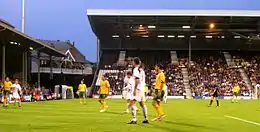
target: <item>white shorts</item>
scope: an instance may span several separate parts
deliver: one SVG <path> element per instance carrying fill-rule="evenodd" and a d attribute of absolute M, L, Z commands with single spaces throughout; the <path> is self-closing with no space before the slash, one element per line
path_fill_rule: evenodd
<path fill-rule="evenodd" d="M 136 98 L 137 102 L 141 102 L 145 101 L 145 95 L 144 91 L 138 90 L 137 89 Z"/>
<path fill-rule="evenodd" d="M 166 91 L 164 91 L 164 98 L 167 98 L 168 92 Z"/>
<path fill-rule="evenodd" d="M 126 91 L 126 95 L 125 99 L 128 100 L 132 100 L 137 99 L 133 97 L 133 93 L 127 92 Z"/>
<path fill-rule="evenodd" d="M 123 99 L 127 99 L 126 98 L 127 91 L 122 91 L 122 95 Z"/>
<path fill-rule="evenodd" d="M 13 93 L 13 96 L 12 97 L 16 99 L 20 99 L 20 95 L 17 93 Z"/>

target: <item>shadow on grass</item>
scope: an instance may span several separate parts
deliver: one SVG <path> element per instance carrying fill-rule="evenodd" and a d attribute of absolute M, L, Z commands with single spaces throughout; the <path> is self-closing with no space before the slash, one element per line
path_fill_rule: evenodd
<path fill-rule="evenodd" d="M 158 131 L 165 132 L 163 131 L 172 132 L 187 132 L 189 131 L 179 130 L 181 129 L 176 129 L 176 127 L 163 126 L 160 124 L 150 124 L 149 127 L 151 128 L 152 127 L 154 129 L 158 129 Z M 141 125 L 144 127 L 148 127 L 148 125 Z"/>
<path fill-rule="evenodd" d="M 104 112 L 108 114 L 119 115 L 124 115 L 128 113 L 120 112 L 108 111 Z"/>
<path fill-rule="evenodd" d="M 196 128 L 208 129 L 213 130 L 218 130 L 218 129 L 210 127 L 208 127 L 200 125 L 186 123 L 180 122 L 174 122 L 168 121 L 164 121 L 165 123 L 175 125 L 184 126 Z"/>

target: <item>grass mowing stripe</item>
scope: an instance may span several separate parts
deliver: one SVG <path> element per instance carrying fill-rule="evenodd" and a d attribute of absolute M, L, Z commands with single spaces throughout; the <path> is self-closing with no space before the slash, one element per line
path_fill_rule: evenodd
<path fill-rule="evenodd" d="M 237 120 L 251 124 L 253 124 L 259 126 L 260 126 L 260 123 L 255 122 L 247 120 L 240 118 L 226 115 L 225 117 Z"/>

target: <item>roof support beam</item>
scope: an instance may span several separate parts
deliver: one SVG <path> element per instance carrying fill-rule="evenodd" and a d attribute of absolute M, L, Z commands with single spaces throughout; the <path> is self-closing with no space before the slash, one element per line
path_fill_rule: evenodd
<path fill-rule="evenodd" d="M 193 32 L 191 31 L 198 32 L 212 32 L 208 30 L 210 29 L 188 29 L 172 28 L 161 28 L 159 29 L 150 29 L 150 31 L 165 31 L 180 32 Z M 255 29 L 215 29 L 214 32 L 226 32 L 224 31 L 229 32 L 257 32 L 257 30 Z M 125 29 L 122 31 L 127 32 L 136 32 L 138 31 L 134 31 L 131 29 Z M 119 30 L 115 30 L 115 32 L 122 32 Z"/>

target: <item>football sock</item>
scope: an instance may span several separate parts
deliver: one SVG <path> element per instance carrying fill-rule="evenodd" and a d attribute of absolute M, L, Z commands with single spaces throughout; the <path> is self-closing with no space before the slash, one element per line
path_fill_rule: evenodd
<path fill-rule="evenodd" d="M 101 100 L 101 109 L 104 110 L 104 100 Z"/>
<path fill-rule="evenodd" d="M 146 121 L 148 119 L 148 115 L 147 117 L 148 113 L 147 111 L 147 107 L 144 103 L 142 107 L 144 117 Z"/>
<path fill-rule="evenodd" d="M 20 101 L 19 99 L 18 104 L 21 108 L 21 100 Z"/>
<path fill-rule="evenodd" d="M 211 106 L 213 102 L 213 100 L 210 100 L 210 102 L 209 106 Z"/>
<path fill-rule="evenodd" d="M 106 107 L 107 103 L 105 99 L 103 102 L 103 108 L 106 109 L 107 105 Z"/>
<path fill-rule="evenodd" d="M 161 116 L 160 107 L 156 102 L 154 105 L 154 106 L 156 110 L 156 116 L 157 118 Z"/>
<path fill-rule="evenodd" d="M 4 105 L 7 105 L 7 98 L 5 96 L 4 101 Z"/>
<path fill-rule="evenodd" d="M 219 105 L 219 100 L 216 100 L 217 104 L 218 107 Z"/>
<path fill-rule="evenodd" d="M 136 112 L 137 108 L 134 104 L 132 107 L 132 121 L 136 121 Z"/>
<path fill-rule="evenodd" d="M 157 105 L 160 107 L 158 107 L 159 115 L 160 116 L 164 115 L 163 109 L 162 109 L 161 105 Z"/>
<path fill-rule="evenodd" d="M 126 111 L 127 113 L 130 109 L 131 111 L 131 108 L 129 108 L 130 104 L 128 102 L 127 104 Z"/>
<path fill-rule="evenodd" d="M 80 103 L 82 103 L 82 98 L 80 98 Z"/>

